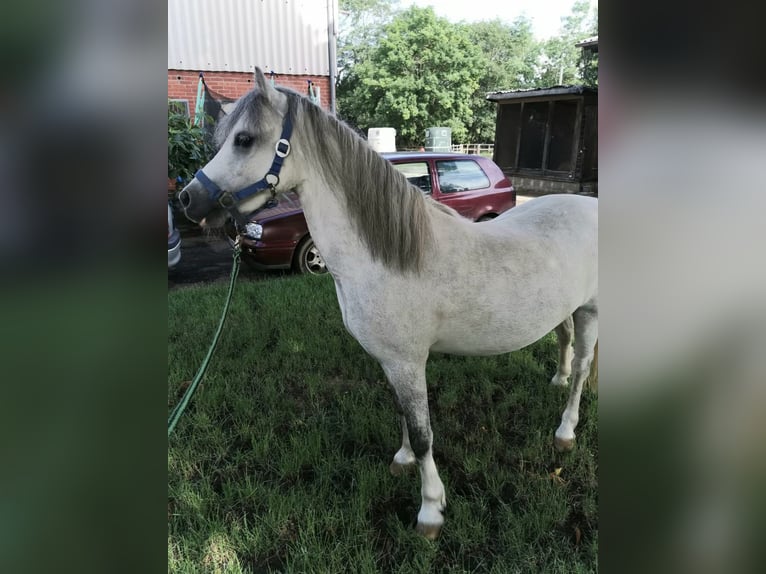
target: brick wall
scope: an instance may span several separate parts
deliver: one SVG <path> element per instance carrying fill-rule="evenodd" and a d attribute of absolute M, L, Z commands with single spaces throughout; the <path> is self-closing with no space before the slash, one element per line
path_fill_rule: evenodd
<path fill-rule="evenodd" d="M 203 72 L 205 81 L 209 88 L 215 92 L 231 98 L 239 98 L 254 87 L 254 74 L 249 72 Z M 168 70 L 168 99 L 187 99 L 190 111 L 193 115 L 195 107 L 199 72 L 184 70 Z M 308 79 L 321 89 L 320 100 L 321 106 L 329 110 L 329 77 L 325 76 L 290 75 L 275 75 L 275 84 L 287 87 L 307 96 Z"/>

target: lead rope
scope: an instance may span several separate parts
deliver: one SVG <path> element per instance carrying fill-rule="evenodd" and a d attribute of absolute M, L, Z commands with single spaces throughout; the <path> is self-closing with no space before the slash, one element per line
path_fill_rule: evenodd
<path fill-rule="evenodd" d="M 240 235 L 238 234 L 234 242 L 233 260 L 228 293 L 223 310 L 221 318 L 210 347 L 206 356 L 196 375 L 179 402 L 173 409 L 168 419 L 168 439 L 197 388 L 206 371 L 219 339 L 227 314 L 237 276 L 239 271 L 241 250 L 240 245 Z"/>

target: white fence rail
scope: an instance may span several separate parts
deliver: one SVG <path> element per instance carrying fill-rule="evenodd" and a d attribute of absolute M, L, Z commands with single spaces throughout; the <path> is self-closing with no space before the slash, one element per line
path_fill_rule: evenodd
<path fill-rule="evenodd" d="M 451 152 L 469 154 L 484 155 L 490 157 L 493 155 L 494 148 L 494 144 L 488 144 L 452 144 L 450 150 Z M 401 147 L 396 150 L 402 152 L 423 151 L 424 147 Z"/>
<path fill-rule="evenodd" d="M 452 152 L 468 154 L 484 155 L 493 156 L 494 144 L 480 143 L 474 144 L 453 144 L 451 147 Z"/>

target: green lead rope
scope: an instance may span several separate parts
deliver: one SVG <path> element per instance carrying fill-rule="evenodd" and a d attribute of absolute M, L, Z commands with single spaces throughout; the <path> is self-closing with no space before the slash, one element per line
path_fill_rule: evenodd
<path fill-rule="evenodd" d="M 191 399 L 206 371 L 210 360 L 213 354 L 220 336 L 227 314 L 237 276 L 239 271 L 241 250 L 239 244 L 239 237 L 237 237 L 235 243 L 229 289 L 219 324 L 208 352 L 204 360 L 192 382 L 177 405 L 173 409 L 168 419 L 168 439 Z"/>

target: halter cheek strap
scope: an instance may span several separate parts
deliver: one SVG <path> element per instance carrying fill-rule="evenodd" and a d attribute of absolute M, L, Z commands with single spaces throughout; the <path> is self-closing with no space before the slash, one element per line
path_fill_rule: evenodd
<path fill-rule="evenodd" d="M 279 183 L 279 175 L 285 158 L 289 155 L 291 148 L 289 140 L 292 132 L 292 121 L 288 113 L 284 119 L 282 133 L 275 146 L 275 155 L 272 164 L 264 177 L 258 181 L 235 192 L 223 190 L 204 173 L 202 168 L 195 173 L 195 178 L 205 187 L 211 200 L 215 202 L 228 211 L 239 225 L 243 227 L 247 224 L 248 218 L 237 209 L 237 203 L 264 190 L 270 190 L 271 198 L 262 206 L 258 210 L 269 208 L 277 205 L 276 194 L 276 188 Z"/>

